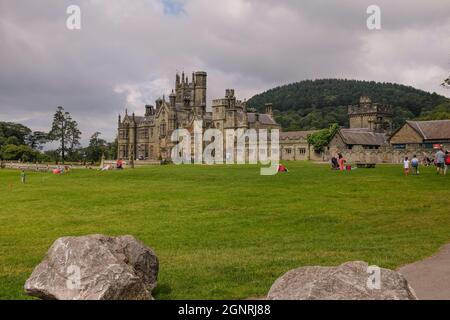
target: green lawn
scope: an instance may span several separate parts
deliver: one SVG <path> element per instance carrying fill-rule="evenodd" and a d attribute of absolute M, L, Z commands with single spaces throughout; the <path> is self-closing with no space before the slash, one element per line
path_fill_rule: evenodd
<path fill-rule="evenodd" d="M 156 250 L 160 260 L 160 280 L 155 295 L 156 299 L 238 299 L 265 295 L 276 278 L 290 269 L 308 265 L 335 265 L 352 260 L 364 260 L 383 267 L 394 268 L 431 255 L 442 245 L 450 241 L 450 177 L 437 177 L 433 168 L 423 168 L 421 176 L 403 177 L 401 166 L 384 165 L 372 170 L 368 169 L 349 172 L 332 172 L 327 166 L 307 163 L 287 163 L 290 173 L 273 176 L 260 176 L 258 166 L 167 166 L 142 168 L 120 172 L 104 172 L 81 170 L 62 176 L 40 173 L 29 173 L 27 185 L 20 184 L 20 172 L 0 170 L 0 299 L 24 299 L 23 284 L 55 239 L 62 236 L 72 236 L 98 233 L 113 235 L 131 234 Z"/>

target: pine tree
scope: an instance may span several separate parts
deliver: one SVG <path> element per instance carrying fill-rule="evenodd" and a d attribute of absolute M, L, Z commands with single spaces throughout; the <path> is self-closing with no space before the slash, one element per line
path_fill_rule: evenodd
<path fill-rule="evenodd" d="M 66 158 L 67 153 L 73 152 L 75 148 L 79 145 L 79 141 L 81 133 L 81 131 L 79 131 L 77 122 L 72 119 L 69 112 L 65 112 L 63 107 L 59 105 L 53 118 L 52 128 L 49 134 L 50 140 L 54 141 L 58 141 L 60 145 L 58 151 L 61 156 L 62 163 L 64 163 Z"/>
<path fill-rule="evenodd" d="M 450 77 L 445 80 L 444 81 L 442 84 L 442 86 L 447 87 L 445 88 L 450 88 Z"/>
<path fill-rule="evenodd" d="M 68 121 L 67 126 L 67 132 L 68 136 L 69 146 L 68 150 L 70 155 L 72 156 L 73 154 L 80 145 L 81 132 L 78 128 L 78 123 L 70 118 Z"/>
<path fill-rule="evenodd" d="M 99 161 L 104 154 L 106 150 L 107 146 L 107 142 L 103 139 L 100 138 L 101 133 L 100 132 L 96 132 L 91 136 L 88 151 L 88 159 L 93 163 Z"/>

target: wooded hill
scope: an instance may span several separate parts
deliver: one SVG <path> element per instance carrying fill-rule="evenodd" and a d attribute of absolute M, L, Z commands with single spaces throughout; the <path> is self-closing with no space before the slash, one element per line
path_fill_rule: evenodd
<path fill-rule="evenodd" d="M 394 123 L 396 127 L 401 126 L 407 119 L 423 119 L 429 120 L 437 118 L 441 119 L 450 118 L 450 99 L 435 93 L 431 93 L 408 86 L 390 83 L 382 83 L 371 81 L 367 81 L 332 79 L 323 79 L 319 80 L 308 80 L 278 87 L 252 97 L 247 103 L 247 107 L 253 107 L 264 113 L 264 104 L 270 102 L 274 104 L 274 112 L 276 120 L 280 123 L 285 131 L 320 129 L 329 127 L 332 123 L 337 123 L 342 126 L 348 126 L 347 105 L 358 104 L 360 96 L 370 96 L 374 102 L 389 104 L 394 107 Z"/>

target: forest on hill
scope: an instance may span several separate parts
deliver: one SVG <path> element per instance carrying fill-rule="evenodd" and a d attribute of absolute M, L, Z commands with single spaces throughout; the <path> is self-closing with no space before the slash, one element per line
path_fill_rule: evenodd
<path fill-rule="evenodd" d="M 450 119 L 450 99 L 435 93 L 431 93 L 408 86 L 390 83 L 383 83 L 372 81 L 366 81 L 339 79 L 323 79 L 321 80 L 307 80 L 275 88 L 254 96 L 247 102 L 247 106 L 264 112 L 264 103 L 273 103 L 275 119 L 282 125 L 284 131 L 307 130 L 327 128 L 334 123 L 344 126 L 348 126 L 347 107 L 358 103 L 361 96 L 371 96 L 372 101 L 392 105 L 394 109 L 394 125 L 399 128 L 406 120 L 413 119 L 431 120 L 436 119 Z"/>

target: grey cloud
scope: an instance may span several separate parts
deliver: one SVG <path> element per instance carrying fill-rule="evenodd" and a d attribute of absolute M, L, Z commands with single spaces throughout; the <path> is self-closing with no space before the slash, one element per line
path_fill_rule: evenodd
<path fill-rule="evenodd" d="M 309 78 L 342 77 L 405 83 L 427 90 L 449 94 L 438 85 L 449 74 L 450 4 L 447 0 L 412 1 L 375 1 L 382 8 L 382 31 L 371 32 L 366 27 L 366 8 L 374 1 L 363 0 L 326 1 L 322 0 L 299 1 L 295 0 L 191 0 L 175 1 L 176 6 L 172 7 L 160 0 L 84 0 L 58 1 L 0 0 L 0 120 L 20 121 L 40 130 L 49 128 L 53 110 L 59 105 L 64 105 L 81 124 L 85 142 L 91 133 L 100 130 L 110 139 L 114 138 L 117 116 L 127 105 L 130 110 L 141 112 L 145 103 L 150 103 L 172 88 L 176 70 L 185 70 L 189 76 L 191 71 L 202 69 L 209 72 L 209 100 L 222 95 L 225 88 L 234 87 L 240 97 L 247 98 L 273 86 Z M 66 7 L 76 3 L 82 8 L 82 31 L 70 31 L 65 28 Z"/>

